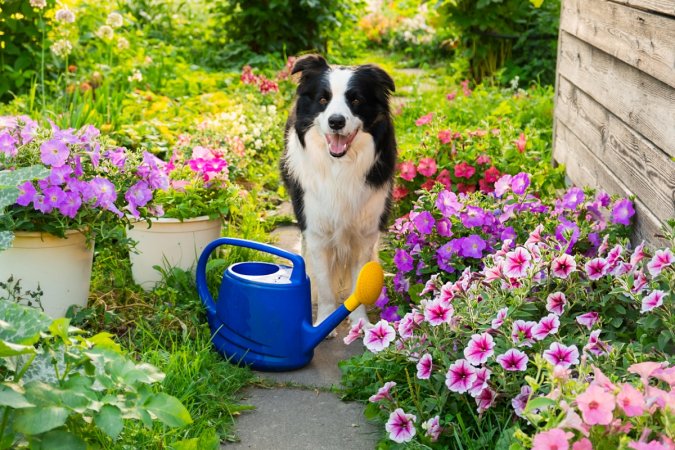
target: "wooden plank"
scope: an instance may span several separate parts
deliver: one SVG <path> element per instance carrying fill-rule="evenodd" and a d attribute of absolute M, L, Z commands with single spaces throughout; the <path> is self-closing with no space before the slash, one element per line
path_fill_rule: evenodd
<path fill-rule="evenodd" d="M 643 73 L 627 64 L 561 30 L 561 44 L 558 67 L 559 73 L 578 87 L 644 137 L 671 156 L 675 155 L 675 89 Z"/>
<path fill-rule="evenodd" d="M 671 86 L 675 88 L 675 19 L 635 9 L 631 7 L 605 1 L 565 0 L 562 4 L 561 22 L 560 27 L 567 32 Z"/>
<path fill-rule="evenodd" d="M 616 3 L 619 3 L 627 5 L 647 11 L 651 11 L 675 17 L 675 2 L 672 0 L 610 0 Z"/>
<path fill-rule="evenodd" d="M 581 186 L 589 186 L 597 189 L 601 189 L 611 194 L 626 196 L 634 194 L 617 178 L 606 167 L 560 120 L 557 127 L 557 136 L 554 148 L 554 157 L 556 161 L 565 164 L 567 173 L 574 184 Z M 645 240 L 653 247 L 667 246 L 666 240 L 662 238 L 662 230 L 660 222 L 639 199 L 635 199 L 635 205 L 636 215 L 634 216 L 635 224 L 630 240 L 635 244 Z"/>
<path fill-rule="evenodd" d="M 634 132 L 619 119 L 563 77 L 560 77 L 557 96 L 556 119 L 562 122 L 585 146 L 643 202 L 657 218 L 663 222 L 675 216 L 675 162 L 663 152 Z"/>

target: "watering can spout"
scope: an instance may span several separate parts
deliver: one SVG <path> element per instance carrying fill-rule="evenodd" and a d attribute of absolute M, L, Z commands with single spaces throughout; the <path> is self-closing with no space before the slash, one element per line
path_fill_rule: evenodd
<path fill-rule="evenodd" d="M 354 291 L 341 306 L 316 327 L 308 323 L 304 323 L 304 350 L 307 352 L 312 350 L 353 311 L 361 304 L 372 305 L 377 299 L 381 293 L 384 279 L 383 271 L 379 263 L 372 261 L 364 265 L 359 274 L 356 283 Z"/>

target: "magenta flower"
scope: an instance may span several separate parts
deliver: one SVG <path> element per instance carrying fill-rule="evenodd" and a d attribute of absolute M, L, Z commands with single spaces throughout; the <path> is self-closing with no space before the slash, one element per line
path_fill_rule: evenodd
<path fill-rule="evenodd" d="M 417 126 L 421 126 L 427 124 L 431 122 L 433 118 L 434 113 L 429 113 L 419 118 L 415 121 L 415 125 Z"/>
<path fill-rule="evenodd" d="M 441 236 L 449 238 L 453 236 L 452 227 L 452 222 L 447 218 L 443 217 L 436 222 L 436 227 L 437 233 Z"/>
<path fill-rule="evenodd" d="M 555 342 L 550 345 L 549 350 L 543 351 L 543 357 L 554 366 L 560 366 L 564 368 L 568 368 L 572 365 L 579 364 L 579 351 L 575 345 L 567 346 L 557 342 Z"/>
<path fill-rule="evenodd" d="M 495 183 L 495 190 L 494 192 L 497 197 L 502 197 L 511 187 L 512 176 L 507 174 L 499 178 Z"/>
<path fill-rule="evenodd" d="M 625 383 L 620 385 L 620 390 L 616 398 L 617 404 L 627 417 L 632 417 L 641 416 L 644 412 L 646 406 L 644 397 L 642 393 L 629 384 Z"/>
<path fill-rule="evenodd" d="M 496 330 L 504 323 L 504 319 L 506 318 L 508 310 L 508 307 L 504 307 L 499 310 L 495 319 L 492 320 L 491 324 L 491 328 L 495 330 Z"/>
<path fill-rule="evenodd" d="M 548 295 L 547 299 L 546 310 L 560 316 L 562 314 L 567 301 L 564 293 L 560 292 L 555 292 Z"/>
<path fill-rule="evenodd" d="M 663 300 L 666 295 L 664 291 L 659 290 L 655 290 L 643 298 L 642 303 L 641 313 L 648 312 L 662 305 L 663 304 Z"/>
<path fill-rule="evenodd" d="M 403 318 L 399 321 L 397 330 L 399 334 L 402 339 L 407 339 L 412 337 L 415 324 L 413 317 L 413 313 L 406 313 Z"/>
<path fill-rule="evenodd" d="M 364 344 L 368 350 L 374 353 L 381 351 L 388 347 L 393 340 L 395 339 L 396 333 L 393 327 L 389 325 L 389 323 L 383 320 L 381 320 L 371 328 L 365 331 Z"/>
<path fill-rule="evenodd" d="M 611 213 L 611 222 L 629 226 L 631 218 L 635 213 L 633 202 L 628 199 L 623 198 L 617 201 L 613 206 Z"/>
<path fill-rule="evenodd" d="M 415 436 L 416 432 L 414 424 L 416 420 L 416 416 L 412 414 L 406 414 L 403 409 L 398 408 L 390 414 L 389 419 L 385 425 L 386 432 L 389 432 L 389 438 L 398 443 L 409 442 Z"/>
<path fill-rule="evenodd" d="M 562 204 L 563 208 L 574 210 L 577 206 L 585 201 L 585 195 L 582 189 L 575 187 L 571 187 L 562 198 Z"/>
<path fill-rule="evenodd" d="M 503 267 L 503 263 L 501 262 L 492 267 L 485 267 L 483 271 L 484 277 L 484 281 L 490 283 L 493 281 L 498 280 L 504 278 Z"/>
<path fill-rule="evenodd" d="M 152 190 L 150 189 L 145 181 L 139 181 L 129 188 L 125 194 L 125 198 L 128 202 L 128 207 L 134 217 L 138 217 L 140 215 L 137 209 L 137 207 L 145 206 L 152 198 Z"/>
<path fill-rule="evenodd" d="M 453 139 L 453 132 L 448 129 L 444 129 L 446 130 L 441 130 L 439 131 L 437 136 L 440 141 L 442 144 L 446 144 L 450 143 Z"/>
<path fill-rule="evenodd" d="M 524 172 L 520 172 L 512 178 L 511 183 L 511 188 L 515 195 L 521 195 L 525 193 L 530 184 L 530 179 L 528 174 Z"/>
<path fill-rule="evenodd" d="M 432 442 L 436 442 L 440 436 L 442 429 L 440 425 L 440 419 L 438 415 L 437 415 L 429 419 L 422 424 L 422 428 L 426 431 L 425 436 L 429 437 Z"/>
<path fill-rule="evenodd" d="M 455 176 L 458 178 L 463 178 L 470 179 L 474 175 L 476 171 L 475 167 L 472 166 L 463 160 L 461 163 L 455 165 L 454 170 Z"/>
<path fill-rule="evenodd" d="M 432 356 L 426 352 L 420 359 L 416 366 L 417 370 L 417 378 L 422 379 L 429 379 L 431 375 L 433 364 Z"/>
<path fill-rule="evenodd" d="M 477 410 L 479 414 L 483 412 L 489 408 L 494 404 L 496 397 L 496 393 L 488 387 L 481 391 L 479 395 L 475 397 L 475 399 L 477 406 Z"/>
<path fill-rule="evenodd" d="M 435 205 L 445 218 L 449 218 L 453 216 L 462 209 L 463 206 L 461 202 L 458 201 L 457 195 L 453 192 L 446 190 L 442 190 L 438 195 Z"/>
<path fill-rule="evenodd" d="M 36 190 L 31 181 L 27 181 L 22 184 L 18 186 L 19 193 L 19 197 L 17 199 L 16 203 L 21 206 L 27 206 L 34 201 L 37 194 Z"/>
<path fill-rule="evenodd" d="M 488 381 L 490 378 L 492 372 L 486 367 L 482 367 L 477 369 L 476 374 L 476 378 L 472 384 L 469 390 L 469 394 L 474 397 L 478 396 L 484 389 L 488 387 Z"/>
<path fill-rule="evenodd" d="M 640 261 L 646 257 L 644 250 L 645 243 L 643 241 L 636 247 L 631 256 L 629 262 L 631 266 L 636 266 Z"/>
<path fill-rule="evenodd" d="M 554 277 L 565 279 L 573 272 L 576 271 L 576 264 L 575 260 L 573 256 L 568 254 L 564 254 L 552 260 L 551 268 L 551 272 Z"/>
<path fill-rule="evenodd" d="M 394 257 L 394 262 L 397 268 L 401 272 L 406 273 L 414 269 L 414 261 L 412 257 L 409 253 L 402 249 L 396 249 Z"/>
<path fill-rule="evenodd" d="M 7 156 L 12 157 L 16 156 L 17 152 L 16 145 L 17 141 L 10 133 L 6 131 L 1 133 L 0 134 L 0 152 L 5 154 Z"/>
<path fill-rule="evenodd" d="M 461 255 L 466 258 L 474 258 L 479 259 L 482 257 L 483 251 L 487 245 L 486 241 L 480 236 L 475 234 L 472 234 L 467 237 L 463 238 L 461 242 Z"/>
<path fill-rule="evenodd" d="M 415 164 L 409 161 L 404 162 L 399 165 L 400 174 L 401 178 L 407 181 L 411 181 L 415 178 L 416 174 L 416 169 Z"/>
<path fill-rule="evenodd" d="M 533 333 L 533 329 L 537 324 L 536 322 L 532 321 L 517 320 L 513 323 L 512 334 L 511 334 L 513 342 L 519 346 L 530 346 L 534 342 Z"/>
<path fill-rule="evenodd" d="M 502 368 L 508 371 L 525 371 L 529 360 L 528 356 L 523 352 L 517 349 L 513 348 L 503 354 L 498 356 L 496 359 L 498 363 L 502 366 Z"/>
<path fill-rule="evenodd" d="M 454 392 L 461 393 L 467 392 L 471 387 L 476 378 L 476 369 L 468 363 L 470 362 L 463 359 L 459 359 L 449 367 L 448 371 L 446 374 L 446 379 L 445 383 L 449 390 Z"/>
<path fill-rule="evenodd" d="M 59 167 L 65 163 L 70 153 L 67 146 L 61 141 L 56 139 L 52 139 L 43 143 L 40 148 L 41 154 L 41 160 L 45 165 Z"/>
<path fill-rule="evenodd" d="M 515 413 L 519 417 L 523 417 L 523 413 L 529 400 L 530 396 L 532 392 L 530 387 L 527 384 L 521 387 L 520 393 L 512 399 L 511 403 Z"/>
<path fill-rule="evenodd" d="M 463 353 L 467 361 L 474 366 L 480 365 L 486 362 L 490 356 L 494 355 L 494 350 L 495 344 L 492 336 L 486 332 L 481 334 L 473 334 L 468 344 Z"/>
<path fill-rule="evenodd" d="M 645 274 L 641 271 L 636 271 L 633 275 L 633 288 L 630 290 L 634 293 L 636 293 L 644 289 L 647 285 L 648 281 Z"/>
<path fill-rule="evenodd" d="M 533 327 L 532 332 L 533 337 L 537 340 L 542 340 L 549 335 L 557 333 L 560 323 L 559 319 L 557 315 L 552 313 L 540 319 L 540 321 Z"/>
<path fill-rule="evenodd" d="M 675 262 L 675 258 L 669 247 L 665 249 L 657 250 L 653 257 L 647 265 L 647 268 L 652 276 L 655 277 L 659 275 L 664 268 L 671 265 Z"/>
<path fill-rule="evenodd" d="M 599 314 L 596 312 L 589 312 L 584 314 L 576 316 L 576 321 L 580 324 L 587 327 L 590 331 L 592 328 L 599 319 Z"/>
<path fill-rule="evenodd" d="M 58 208 L 65 199 L 66 195 L 62 189 L 57 186 L 51 186 L 43 190 L 45 204 L 51 208 Z"/>
<path fill-rule="evenodd" d="M 439 299 L 436 299 L 427 303 L 424 312 L 424 319 L 432 326 L 437 326 L 445 323 L 449 323 L 454 313 L 454 309 L 452 305 Z"/>
<path fill-rule="evenodd" d="M 569 440 L 574 436 L 572 432 L 567 432 L 559 428 L 555 428 L 550 430 L 538 433 L 534 436 L 532 450 L 569 450 Z"/>
<path fill-rule="evenodd" d="M 531 265 L 531 254 L 523 247 L 517 247 L 514 251 L 507 253 L 505 257 L 504 270 L 505 275 L 511 278 L 518 278 L 523 277 L 527 274 L 527 270 Z"/>
<path fill-rule="evenodd" d="M 478 227 L 485 225 L 485 212 L 482 208 L 474 206 L 469 206 L 466 208 L 466 212 L 461 215 L 462 224 L 467 228 Z"/>
<path fill-rule="evenodd" d="M 434 175 L 437 170 L 437 166 L 436 161 L 432 158 L 428 157 L 426 158 L 422 158 L 418 164 L 417 171 L 421 174 L 426 177 L 430 177 Z"/>
<path fill-rule="evenodd" d="M 607 353 L 611 349 L 610 345 L 600 340 L 599 337 L 601 330 L 595 330 L 590 333 L 588 343 L 584 347 L 584 351 L 587 351 L 596 356 L 599 356 Z"/>
<path fill-rule="evenodd" d="M 392 388 L 398 384 L 393 381 L 389 381 L 384 384 L 375 394 L 369 397 L 369 402 L 373 403 L 378 402 L 385 399 L 393 401 L 393 399 L 390 392 Z"/>
<path fill-rule="evenodd" d="M 592 280 L 596 280 L 607 274 L 609 269 L 609 265 L 604 258 L 599 257 L 593 259 L 589 261 L 585 264 L 585 269 L 589 279 Z"/>
<path fill-rule="evenodd" d="M 75 218 L 82 204 L 81 198 L 79 194 L 75 192 L 66 192 L 65 197 L 58 206 L 59 212 L 65 216 L 72 218 Z"/>
<path fill-rule="evenodd" d="M 114 203 L 117 197 L 117 194 L 115 190 L 115 185 L 107 179 L 100 177 L 95 177 L 88 183 L 91 190 L 91 196 L 96 199 L 94 207 L 102 207 L 107 208 Z"/>
<path fill-rule="evenodd" d="M 576 402 L 579 409 L 582 413 L 583 420 L 589 425 L 606 425 L 610 424 L 613 418 L 613 411 L 615 407 L 615 397 L 596 384 L 591 384 L 586 391 L 577 397 Z"/>
<path fill-rule="evenodd" d="M 431 234 L 433 230 L 435 224 L 435 220 L 432 215 L 429 211 L 423 211 L 417 215 L 411 220 L 420 234 L 425 235 Z"/>
<path fill-rule="evenodd" d="M 353 325 L 347 335 L 343 340 L 343 341 L 347 346 L 359 338 L 363 333 L 364 323 L 365 323 L 363 319 L 359 319 L 357 323 Z"/>

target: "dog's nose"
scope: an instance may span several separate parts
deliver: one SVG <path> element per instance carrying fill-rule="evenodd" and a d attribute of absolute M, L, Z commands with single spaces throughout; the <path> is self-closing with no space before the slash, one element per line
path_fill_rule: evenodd
<path fill-rule="evenodd" d="M 345 127 L 346 121 L 345 117 L 339 114 L 332 114 L 328 119 L 328 123 L 331 129 L 335 131 L 338 131 Z"/>

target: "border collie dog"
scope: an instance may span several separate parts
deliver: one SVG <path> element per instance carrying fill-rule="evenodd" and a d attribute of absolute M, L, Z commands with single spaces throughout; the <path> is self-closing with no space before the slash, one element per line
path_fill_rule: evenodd
<path fill-rule="evenodd" d="M 389 98 L 395 87 L 392 78 L 382 69 L 374 65 L 363 65 L 355 67 L 330 67 L 322 56 L 308 55 L 297 59 L 291 74 L 301 73 L 295 103 L 287 121 L 285 130 L 286 146 L 281 162 L 281 172 L 303 235 L 303 252 L 312 281 L 312 294 L 318 305 L 316 323 L 320 322 L 334 310 L 336 301 L 343 300 L 339 294 L 345 288 L 352 293 L 360 269 L 366 262 L 377 259 L 377 248 L 380 232 L 385 230 L 390 209 L 393 178 L 396 161 L 396 142 L 389 106 Z M 353 324 L 362 319 L 369 324 L 364 305 L 360 307 L 349 316 Z"/>

